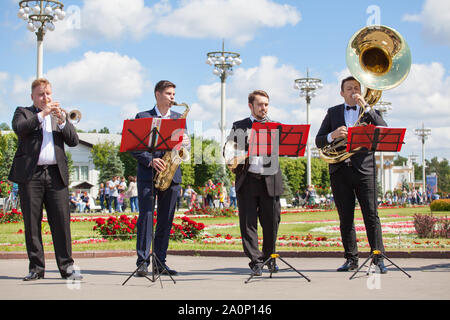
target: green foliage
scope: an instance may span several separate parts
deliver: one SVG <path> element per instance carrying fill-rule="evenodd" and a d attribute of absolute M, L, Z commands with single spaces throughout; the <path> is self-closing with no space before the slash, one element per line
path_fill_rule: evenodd
<path fill-rule="evenodd" d="M 430 206 L 430 210 L 433 211 L 450 211 L 450 199 L 438 199 L 440 200 L 435 200 L 431 202 Z"/>
<path fill-rule="evenodd" d="M 125 171 L 124 169 L 124 165 L 119 156 L 119 151 L 118 153 L 119 146 L 115 146 L 114 142 L 109 141 L 94 145 L 91 151 L 92 156 L 94 164 L 97 170 L 99 170 L 99 181 L 104 182 L 108 180 L 114 176 L 123 176 Z"/>
<path fill-rule="evenodd" d="M 10 133 L 2 135 L 0 132 L 0 180 L 6 180 L 9 174 L 10 169 L 17 149 L 17 137 L 15 133 Z"/>

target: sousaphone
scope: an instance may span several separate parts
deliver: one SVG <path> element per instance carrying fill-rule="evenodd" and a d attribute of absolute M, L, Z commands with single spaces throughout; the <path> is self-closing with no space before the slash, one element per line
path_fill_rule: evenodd
<path fill-rule="evenodd" d="M 348 44 L 346 52 L 346 60 L 347 66 L 350 72 L 366 89 L 364 95 L 364 99 L 371 108 L 378 102 L 381 97 L 383 90 L 391 89 L 397 86 L 407 78 L 411 65 L 411 53 L 408 45 L 402 36 L 394 29 L 384 26 L 370 26 L 361 29 L 352 36 Z M 319 150 L 320 157 L 328 163 L 340 163 L 354 154 L 346 151 L 346 138 L 337 138 L 330 144 Z M 360 116 L 355 126 L 361 125 L 360 121 L 364 111 L 360 115 Z"/>

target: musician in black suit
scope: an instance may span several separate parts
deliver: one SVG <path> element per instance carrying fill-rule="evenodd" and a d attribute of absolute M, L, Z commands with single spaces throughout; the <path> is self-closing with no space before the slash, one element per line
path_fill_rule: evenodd
<path fill-rule="evenodd" d="M 47 79 L 37 79 L 32 84 L 31 98 L 34 104 L 29 107 L 18 107 L 13 115 L 12 126 L 18 137 L 18 147 L 13 162 L 8 179 L 18 183 L 21 207 L 24 219 L 26 245 L 29 261 L 29 273 L 23 280 L 27 281 L 36 280 L 44 277 L 45 271 L 44 253 L 41 232 L 41 224 L 44 205 L 45 207 L 54 245 L 56 260 L 62 278 L 81 279 L 80 275 L 73 270 L 72 247 L 70 226 L 69 195 L 68 191 L 69 175 L 66 157 L 63 144 L 73 147 L 77 145 L 79 141 L 75 128 L 66 118 L 58 103 L 52 101 L 52 87 Z"/>
<path fill-rule="evenodd" d="M 358 268 L 358 252 L 354 222 L 355 195 L 360 205 L 371 250 L 379 250 L 384 252 L 382 237 L 381 226 L 377 210 L 377 191 L 375 187 L 376 175 L 374 165 L 374 153 L 364 151 L 353 155 L 344 161 L 334 164 L 329 164 L 329 170 L 332 190 L 340 220 L 340 227 L 346 262 L 336 271 L 350 271 Z M 316 137 L 316 147 L 321 148 L 331 143 L 335 139 L 347 137 L 347 128 L 352 127 L 363 110 L 362 106 L 366 106 L 365 111 L 362 117 L 362 122 L 379 126 L 387 126 L 378 111 L 371 109 L 361 95 L 360 83 L 353 77 L 348 77 L 341 81 L 341 95 L 346 103 L 329 108 Z M 382 273 L 388 272 L 381 258 L 375 261 Z"/>
<path fill-rule="evenodd" d="M 136 245 L 137 255 L 138 276 L 143 276 L 147 275 L 150 262 L 150 248 L 151 250 L 153 216 L 152 212 L 154 195 L 152 189 L 157 194 L 157 221 L 155 235 L 154 251 L 158 260 L 164 265 L 160 266 L 156 265 L 154 267 L 158 267 L 158 273 L 167 272 L 171 275 L 175 275 L 178 273 L 166 265 L 166 257 L 170 234 L 171 229 L 178 196 L 180 194 L 182 178 L 180 167 L 175 172 L 171 185 L 168 189 L 163 191 L 157 190 L 154 186 L 154 177 L 157 171 L 160 172 L 166 169 L 166 165 L 163 159 L 164 152 L 158 151 L 152 154 L 146 151 L 141 152 L 132 152 L 132 155 L 138 160 L 137 177 L 139 214 L 137 225 L 137 241 Z M 170 109 L 175 98 L 175 84 L 166 80 L 162 80 L 156 84 L 155 89 L 156 106 L 150 110 L 138 113 L 135 119 L 148 118 L 177 119 L 182 115 Z M 183 137 L 183 146 L 190 146 L 189 136 L 185 133 Z"/>
<path fill-rule="evenodd" d="M 235 185 L 238 203 L 240 228 L 244 252 L 250 260 L 249 266 L 255 275 L 261 275 L 262 264 L 275 252 L 275 244 L 280 218 L 280 196 L 283 192 L 282 176 L 277 157 L 261 156 L 247 158 L 244 163 L 238 165 L 235 171 L 236 175 L 236 181 Z M 236 141 L 238 149 L 248 151 L 248 135 L 254 121 L 266 122 L 269 105 L 269 96 L 265 91 L 257 90 L 249 94 L 248 105 L 251 115 L 247 118 L 233 123 L 232 130 L 226 141 Z M 258 235 L 257 230 L 258 218 L 263 230 L 263 242 L 262 253 L 258 247 Z M 269 268 L 272 272 L 276 272 L 278 268 L 272 259 Z"/>

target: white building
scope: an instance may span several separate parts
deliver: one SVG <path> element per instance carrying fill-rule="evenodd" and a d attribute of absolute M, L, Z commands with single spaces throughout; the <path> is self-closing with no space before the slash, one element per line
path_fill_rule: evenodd
<path fill-rule="evenodd" d="M 380 152 L 376 153 L 377 175 L 378 181 L 382 182 L 381 183 L 382 189 L 384 193 L 387 191 L 392 191 L 395 189 L 401 189 L 403 183 L 408 184 L 411 188 L 421 186 L 414 181 L 414 167 L 413 163 L 409 160 L 401 166 L 395 166 L 393 165 L 395 157 L 398 155 L 394 152 L 383 152 L 382 158 L 384 165 L 383 171 L 381 170 L 380 165 Z"/>
<path fill-rule="evenodd" d="M 121 141 L 121 135 L 117 134 L 84 133 L 78 133 L 79 139 L 79 144 L 75 147 L 69 147 L 66 145 L 66 151 L 71 153 L 73 164 L 73 172 L 70 181 L 72 182 L 68 187 L 74 191 L 78 190 L 87 191 L 94 197 L 96 197 L 98 193 L 99 181 L 98 182 L 99 171 L 95 169 L 91 153 L 92 147 L 96 144 L 103 143 L 108 141 L 112 142 L 116 145 L 120 145 Z"/>

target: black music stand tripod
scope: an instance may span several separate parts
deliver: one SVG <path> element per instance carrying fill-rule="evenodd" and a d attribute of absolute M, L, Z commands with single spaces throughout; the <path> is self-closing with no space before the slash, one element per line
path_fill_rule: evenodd
<path fill-rule="evenodd" d="M 162 283 L 161 274 L 167 274 L 175 285 L 176 282 L 168 271 L 163 263 L 159 259 L 156 255 L 154 251 L 155 233 L 155 227 L 153 222 L 153 218 L 155 207 L 156 196 L 154 191 L 154 182 L 152 181 L 150 189 L 152 196 L 152 208 L 151 212 L 152 216 L 152 236 L 150 258 L 150 264 L 151 268 L 152 278 L 149 278 L 147 275 L 143 276 L 149 280 L 149 281 L 154 282 L 159 278 L 160 280 L 161 288 L 163 287 Z M 155 126 L 149 133 L 151 139 L 151 143 L 147 146 L 142 139 L 137 136 L 131 129 L 128 129 L 129 133 L 135 137 L 139 142 L 147 148 L 147 152 L 151 154 L 153 159 L 153 155 L 156 150 L 161 151 L 170 151 L 170 149 L 166 142 L 170 137 L 170 136 L 166 139 L 163 138 L 162 142 L 156 145 L 156 137 L 158 136 L 162 137 L 161 133 Z M 122 286 L 128 282 L 130 278 L 134 276 L 137 272 L 146 262 L 145 259 L 123 283 Z M 164 143 L 167 147 L 161 147 Z M 162 272 L 158 271 L 162 270 Z"/>
<path fill-rule="evenodd" d="M 300 142 L 306 133 L 306 137 L 307 137 L 309 129 L 305 132 L 304 126 L 286 125 L 277 124 L 277 127 L 279 136 L 279 147 L 284 146 L 288 148 L 293 147 L 295 148 L 295 154 L 285 153 L 283 147 L 275 151 L 277 157 L 281 154 L 288 156 L 298 156 L 304 148 L 306 146 Z M 274 267 L 276 264 L 276 259 L 280 260 L 291 269 L 310 282 L 310 279 L 295 268 L 285 260 L 277 252 L 275 254 L 277 237 L 277 231 L 278 227 L 276 223 L 276 218 L 275 214 L 276 210 L 276 198 L 274 195 L 273 199 L 273 206 L 272 210 L 273 214 L 273 222 L 274 242 L 273 246 L 274 252 L 264 261 L 259 270 L 252 272 L 249 278 L 245 282 L 246 285 L 251 279 L 257 275 L 258 271 L 262 272 L 263 266 L 268 266 L 270 274 L 269 278 L 272 278 L 273 268 L 269 267 L 271 262 Z M 269 146 L 273 138 L 271 136 L 265 141 L 269 141 Z M 270 129 L 268 128 L 268 134 L 271 135 Z M 274 193 L 275 195 L 275 182 L 274 184 Z M 290 141 L 295 138 L 295 142 Z M 263 124 L 257 124 L 258 126 Z"/>
<path fill-rule="evenodd" d="M 395 129 L 382 127 L 382 128 L 371 126 L 367 126 L 365 127 L 360 127 L 350 134 L 348 138 L 349 149 L 353 150 L 357 149 L 363 145 L 369 143 L 370 147 L 371 148 L 363 147 L 355 152 L 366 152 L 369 150 L 374 152 L 373 160 L 374 180 L 374 203 L 377 204 L 377 195 L 376 168 L 375 151 L 382 152 L 396 152 L 400 151 L 401 146 L 403 143 L 404 129 Z M 352 275 L 349 280 L 353 279 L 356 274 L 370 261 L 366 275 L 369 275 L 372 265 L 375 265 L 377 269 L 376 263 L 380 258 L 384 258 L 410 278 L 410 275 L 390 259 L 380 250 L 373 250 L 364 262 Z M 374 231 L 378 234 L 378 228 Z"/>

